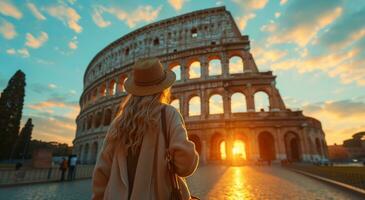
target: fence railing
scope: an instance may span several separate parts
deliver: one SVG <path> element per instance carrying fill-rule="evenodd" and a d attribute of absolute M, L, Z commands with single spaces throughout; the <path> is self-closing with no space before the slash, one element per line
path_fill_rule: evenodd
<path fill-rule="evenodd" d="M 351 167 L 329 166 L 321 166 L 305 165 L 295 164 L 288 166 L 288 167 L 306 172 L 319 176 L 340 182 L 353 186 L 363 189 L 365 189 L 365 167 Z"/>
<path fill-rule="evenodd" d="M 62 172 L 59 168 L 37 169 L 28 169 L 24 168 L 19 170 L 0 170 L 0 186 L 12 185 L 21 184 L 31 183 L 44 182 L 50 182 L 60 180 Z M 75 179 L 91 178 L 94 166 L 95 165 L 77 165 L 75 171 Z M 67 180 L 68 170 L 65 173 L 65 180 Z"/>

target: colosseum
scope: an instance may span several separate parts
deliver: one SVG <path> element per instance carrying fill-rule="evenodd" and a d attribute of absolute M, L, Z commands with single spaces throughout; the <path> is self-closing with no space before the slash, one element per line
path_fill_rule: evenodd
<path fill-rule="evenodd" d="M 250 41 L 248 36 L 241 34 L 230 12 L 224 7 L 217 7 L 197 11 L 152 23 L 127 34 L 110 44 L 98 53 L 88 65 L 84 75 L 84 88 L 80 100 L 81 111 L 76 120 L 77 125 L 76 136 L 73 142 L 74 146 L 74 152 L 83 164 L 90 164 L 95 163 L 108 127 L 118 111 L 118 105 L 127 95 L 124 89 L 123 85 L 131 70 L 132 65 L 137 59 L 145 57 L 158 57 L 165 68 L 170 68 L 177 74 L 177 80 L 172 88 L 172 99 L 171 104 L 179 110 L 185 120 L 190 140 L 194 142 L 202 163 L 219 162 L 241 160 L 246 164 L 269 159 L 274 161 L 287 160 L 308 162 L 327 158 L 327 146 L 321 124 L 318 120 L 303 115 L 302 111 L 294 111 L 287 109 L 276 85 L 276 77 L 271 71 L 261 72 L 256 65 L 250 50 Z"/>

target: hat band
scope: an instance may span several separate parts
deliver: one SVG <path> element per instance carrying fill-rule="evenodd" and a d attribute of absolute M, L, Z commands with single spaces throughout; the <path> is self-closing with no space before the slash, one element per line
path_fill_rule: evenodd
<path fill-rule="evenodd" d="M 166 72 L 164 70 L 163 76 L 160 78 L 153 81 L 147 82 L 145 82 L 134 80 L 135 85 L 140 86 L 147 86 L 156 85 L 160 83 L 165 80 L 166 76 Z"/>

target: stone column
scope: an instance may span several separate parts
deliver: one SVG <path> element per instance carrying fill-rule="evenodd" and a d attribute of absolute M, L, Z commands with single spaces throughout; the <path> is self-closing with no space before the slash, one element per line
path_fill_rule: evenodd
<path fill-rule="evenodd" d="M 189 100 L 184 94 L 181 99 L 183 107 L 182 105 L 182 108 L 183 116 L 185 119 L 189 117 L 189 104 L 188 102 Z"/>
<path fill-rule="evenodd" d="M 186 61 L 187 60 L 181 60 L 180 64 L 181 74 L 181 82 L 186 82 L 188 78 L 188 67 Z"/>
<path fill-rule="evenodd" d="M 201 74 L 201 78 L 205 80 L 206 79 L 209 77 L 208 70 L 209 64 L 206 57 L 204 56 L 202 57 L 200 57 L 200 62 L 201 68 L 200 66 Z"/>
<path fill-rule="evenodd" d="M 114 80 L 116 85 L 115 89 L 115 91 L 116 89 L 115 94 L 118 95 L 122 92 L 119 90 L 120 79 L 117 77 L 115 77 Z"/>
<path fill-rule="evenodd" d="M 276 128 L 275 137 L 275 142 L 278 146 L 276 154 L 277 159 L 282 160 L 287 159 L 287 157 L 285 149 L 285 144 L 283 136 L 281 132 L 280 126 Z"/>
<path fill-rule="evenodd" d="M 209 113 L 209 101 L 208 97 L 209 98 L 206 93 L 206 90 L 202 89 L 203 90 L 200 90 L 201 112 L 201 119 L 206 119 L 208 117 Z"/>
<path fill-rule="evenodd" d="M 224 118 L 228 119 L 230 117 L 231 113 L 231 99 L 228 91 L 225 91 L 223 97 L 223 102 L 224 114 Z"/>
<path fill-rule="evenodd" d="M 258 141 L 257 136 L 258 135 L 256 130 L 254 129 L 250 129 L 251 135 L 251 137 L 247 137 L 251 139 L 250 143 L 251 151 L 251 156 L 250 156 L 253 161 L 257 161 L 260 158 L 259 149 Z"/>
<path fill-rule="evenodd" d="M 205 139 L 203 139 L 202 142 L 200 157 L 200 161 L 202 164 L 206 164 L 207 162 L 207 154 L 208 156 L 207 149 L 207 143 Z"/>
<path fill-rule="evenodd" d="M 254 98 L 253 94 L 249 93 L 247 96 L 246 94 L 247 111 L 250 112 L 255 112 L 255 107 Z"/>
<path fill-rule="evenodd" d="M 221 60 L 222 72 L 223 78 L 228 78 L 229 76 L 229 61 L 227 55 L 227 54 L 228 53 L 224 52 L 222 53 L 221 54 Z"/>

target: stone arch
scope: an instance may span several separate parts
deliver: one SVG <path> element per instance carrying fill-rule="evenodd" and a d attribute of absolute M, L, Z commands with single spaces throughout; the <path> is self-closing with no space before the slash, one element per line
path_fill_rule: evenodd
<path fill-rule="evenodd" d="M 244 63 L 242 57 L 234 55 L 235 56 L 230 57 L 229 60 L 229 74 L 234 74 L 243 73 L 244 71 Z"/>
<path fill-rule="evenodd" d="M 231 95 L 231 112 L 234 113 L 247 112 L 247 107 L 246 98 L 245 94 L 244 94 L 240 92 L 236 92 Z"/>
<path fill-rule="evenodd" d="M 188 102 L 189 106 L 187 107 L 189 108 L 188 113 L 189 116 L 197 116 L 201 115 L 201 98 L 198 96 L 194 96 L 190 98 Z"/>
<path fill-rule="evenodd" d="M 214 58 L 216 59 L 211 59 L 209 62 L 208 71 L 208 75 L 211 76 L 217 76 L 222 75 L 222 66 L 221 61 L 222 60 Z"/>
<path fill-rule="evenodd" d="M 210 140 L 210 159 L 213 160 L 225 160 L 227 156 L 226 147 L 227 144 L 226 139 L 221 133 L 217 132 L 215 132 L 212 136 Z M 223 143 L 224 145 L 224 149 L 221 149 L 222 145 Z M 220 151 L 224 150 L 224 153 Z"/>
<path fill-rule="evenodd" d="M 85 165 L 86 164 L 88 163 L 89 149 L 89 145 L 87 142 L 84 147 L 82 161 Z"/>
<path fill-rule="evenodd" d="M 201 64 L 198 60 L 194 60 L 196 61 L 191 62 L 189 66 L 188 71 L 189 72 L 188 75 L 189 79 L 191 79 L 200 78 L 201 76 Z"/>
<path fill-rule="evenodd" d="M 97 112 L 96 117 L 95 115 L 94 128 L 96 128 L 100 127 L 102 120 L 102 112 Z"/>
<path fill-rule="evenodd" d="M 315 140 L 316 150 L 317 154 L 321 156 L 322 154 L 323 156 L 322 152 L 321 143 L 319 139 L 320 138 L 316 138 Z"/>
<path fill-rule="evenodd" d="M 270 101 L 269 96 L 266 92 L 262 91 L 257 91 L 254 95 L 255 110 L 256 112 L 263 111 L 270 111 Z"/>
<path fill-rule="evenodd" d="M 181 66 L 179 65 L 175 65 L 170 68 L 176 75 L 176 81 L 180 81 L 181 79 Z"/>
<path fill-rule="evenodd" d="M 300 146 L 301 142 L 299 137 L 297 133 L 290 131 L 291 132 L 287 132 L 284 136 L 284 141 L 287 158 L 288 160 L 295 161 L 299 161 L 302 159 L 301 156 L 301 148 Z"/>
<path fill-rule="evenodd" d="M 189 134 L 188 136 L 189 140 L 193 142 L 195 144 L 195 148 L 196 150 L 199 154 L 200 155 L 201 155 L 202 145 L 200 138 L 195 134 Z"/>
<path fill-rule="evenodd" d="M 214 94 L 210 96 L 209 101 L 209 114 L 222 114 L 224 113 L 223 102 L 223 97 L 219 94 Z"/>
<path fill-rule="evenodd" d="M 258 136 L 258 142 L 259 146 L 260 158 L 263 160 L 275 160 L 276 158 L 275 143 L 274 136 L 269 132 L 264 131 L 266 132 L 261 132 Z"/>
<path fill-rule="evenodd" d="M 180 101 L 177 97 L 176 99 L 174 99 L 170 102 L 170 106 L 171 105 L 177 109 L 179 112 L 180 110 Z"/>
<path fill-rule="evenodd" d="M 98 144 L 96 140 L 95 143 L 94 141 L 91 147 L 91 158 L 90 162 L 93 164 L 95 164 L 96 160 L 97 160 L 98 150 Z"/>
<path fill-rule="evenodd" d="M 234 146 L 236 142 L 243 142 L 244 144 L 244 148 L 245 152 L 244 152 L 245 154 L 243 159 L 248 160 L 250 159 L 250 154 L 251 156 L 250 149 L 250 145 L 248 136 L 246 134 L 242 133 L 238 132 L 240 133 L 234 133 L 234 136 L 232 145 Z"/>
<path fill-rule="evenodd" d="M 111 108 L 110 110 L 109 108 L 105 110 L 104 113 L 104 120 L 103 125 L 106 126 L 110 125 L 112 118 L 112 113 Z"/>
<path fill-rule="evenodd" d="M 125 75 L 120 75 L 118 78 L 118 83 L 116 87 L 118 87 L 113 90 L 120 92 L 124 92 L 125 91 L 124 86 L 124 84 L 127 78 Z"/>

